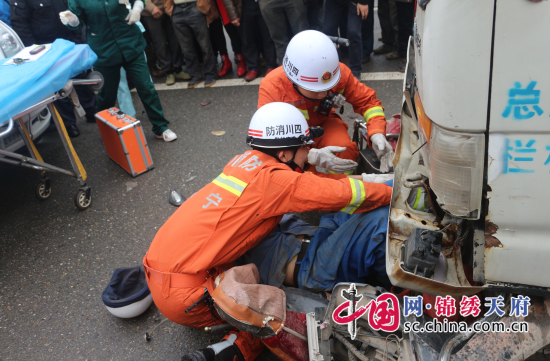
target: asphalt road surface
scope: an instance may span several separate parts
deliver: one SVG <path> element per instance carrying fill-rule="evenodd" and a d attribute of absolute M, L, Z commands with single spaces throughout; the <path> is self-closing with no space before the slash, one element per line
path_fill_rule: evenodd
<path fill-rule="evenodd" d="M 133 94 L 138 117 L 142 121 L 155 165 L 154 170 L 133 178 L 107 156 L 97 125 L 78 121 L 81 136 L 72 141 L 89 175 L 88 184 L 92 186 L 93 204 L 87 211 L 80 211 L 72 204 L 78 185 L 75 179 L 60 175 L 51 174 L 53 193 L 48 200 L 40 202 L 33 193 L 40 176 L 39 172 L 0 164 L 0 360 L 179 360 L 183 354 L 219 341 L 224 334 L 209 334 L 166 321 L 153 333 L 151 343 L 144 340 L 144 332 L 154 326 L 162 316 L 154 306 L 135 319 L 119 319 L 109 314 L 101 300 L 101 294 L 116 268 L 140 264 L 156 232 L 177 208 L 168 203 L 168 194 L 171 187 L 188 197 L 216 177 L 233 156 L 246 150 L 245 140 L 247 127 L 256 108 L 258 85 L 233 85 L 213 88 L 164 90 L 159 92 L 166 116 L 171 121 L 170 128 L 179 136 L 177 141 L 167 144 L 155 138 L 139 98 Z M 365 82 L 374 88 L 386 109 L 387 116 L 400 112 L 402 80 L 378 80 Z M 71 168 L 56 132 L 44 136 L 37 146 L 46 161 L 65 168 Z M 397 72 L 398 61 L 387 61 L 384 56 L 373 56 L 371 62 L 364 65 L 364 73 Z M 348 104 L 343 119 L 351 125 L 351 108 Z M 261 360 L 276 358 L 267 351 L 260 356 Z M 375 48 L 378 44 L 379 26 L 376 17 Z M 212 131 L 225 131 L 224 136 L 213 136 Z M 210 105 L 200 106 L 205 100 L 211 101 Z M 155 79 L 162 87 L 163 79 Z M 225 80 L 232 79 L 232 73 Z"/>

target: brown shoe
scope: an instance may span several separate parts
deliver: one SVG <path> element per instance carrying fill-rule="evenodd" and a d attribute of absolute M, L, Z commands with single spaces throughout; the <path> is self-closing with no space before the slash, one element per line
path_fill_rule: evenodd
<path fill-rule="evenodd" d="M 150 72 L 151 76 L 156 77 L 163 77 L 167 75 L 162 71 L 154 68 L 150 68 Z"/>
<path fill-rule="evenodd" d="M 253 80 L 258 77 L 259 73 L 258 71 L 251 70 L 246 74 L 245 79 L 248 83 L 249 82 Z"/>
<path fill-rule="evenodd" d="M 386 55 L 386 59 L 389 60 L 395 60 L 400 59 L 399 55 L 397 51 L 393 51 L 387 54 Z"/>

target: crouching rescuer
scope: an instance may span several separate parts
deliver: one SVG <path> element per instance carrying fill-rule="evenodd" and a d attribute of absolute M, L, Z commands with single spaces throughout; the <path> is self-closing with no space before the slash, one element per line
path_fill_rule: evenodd
<path fill-rule="evenodd" d="M 350 214 L 363 213 L 389 204 L 392 190 L 387 184 L 367 183 L 357 179 L 343 176 L 339 179 L 322 178 L 312 173 L 302 173 L 308 158 L 308 145 L 314 144 L 306 121 L 300 110 L 286 103 L 271 103 L 256 111 L 249 126 L 247 142 L 252 149 L 231 159 L 219 176 L 184 202 L 158 231 L 143 261 L 146 270 L 147 282 L 156 305 L 167 318 L 182 325 L 199 328 L 225 323 L 220 317 L 208 295 L 213 295 L 217 285 L 225 270 L 232 268 L 235 261 L 257 245 L 274 231 L 285 214 L 293 212 L 318 211 L 341 211 Z M 232 331 L 222 342 L 183 356 L 183 360 L 204 361 L 250 361 L 255 359 L 264 347 L 258 338 L 245 331 Z M 267 134 L 266 128 L 279 127 L 292 127 L 293 132 L 283 135 Z"/>
<path fill-rule="evenodd" d="M 356 162 L 359 156 L 358 148 L 348 134 L 348 126 L 335 111 L 339 109 L 342 115 L 344 103 L 348 102 L 352 105 L 354 112 L 361 114 L 367 123 L 368 146 L 372 147 L 381 162 L 380 170 L 383 174 L 389 171 L 394 154 L 391 146 L 386 139 L 386 121 L 381 101 L 376 96 L 376 92 L 355 78 L 349 68 L 339 61 L 337 50 L 329 37 L 318 31 L 308 30 L 299 33 L 293 37 L 287 48 L 282 66 L 269 73 L 260 83 L 258 103 L 258 108 L 272 102 L 282 102 L 294 105 L 303 115 L 311 127 L 320 127 L 324 129 L 324 135 L 314 138 L 315 144 L 312 149 L 310 157 L 315 157 L 319 151 L 331 151 L 341 158 Z M 321 165 L 308 165 L 307 170 L 318 174 L 325 173 L 329 178 L 331 174 L 350 174 L 356 165 L 335 169 L 329 163 Z M 275 128 L 265 130 L 279 135 L 280 130 Z"/>

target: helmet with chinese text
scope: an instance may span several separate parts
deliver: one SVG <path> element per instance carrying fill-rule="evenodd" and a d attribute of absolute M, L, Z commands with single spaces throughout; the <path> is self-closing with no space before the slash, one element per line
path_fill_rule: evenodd
<path fill-rule="evenodd" d="M 303 114 L 295 107 L 289 104 L 280 102 L 275 102 L 264 105 L 256 111 L 251 120 L 248 131 L 247 144 L 250 146 L 262 148 L 290 148 L 305 145 L 314 144 L 310 132 L 307 122 Z"/>
<path fill-rule="evenodd" d="M 318 31 L 308 30 L 299 33 L 293 37 L 288 46 L 283 61 L 283 69 L 288 78 L 296 85 L 302 88 L 310 91 L 319 92 L 328 90 L 334 87 L 340 79 L 341 74 L 339 63 L 338 54 L 334 44 L 326 35 Z"/>

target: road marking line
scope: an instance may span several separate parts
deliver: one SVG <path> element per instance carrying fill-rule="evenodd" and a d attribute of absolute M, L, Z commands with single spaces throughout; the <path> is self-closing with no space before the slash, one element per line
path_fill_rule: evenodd
<path fill-rule="evenodd" d="M 371 73 L 361 73 L 361 81 L 373 81 L 396 80 L 404 80 L 404 74 L 399 72 L 375 72 Z M 263 77 L 260 77 L 250 82 L 246 82 L 243 78 L 233 79 L 224 79 L 218 80 L 211 88 L 222 87 L 244 86 L 251 85 L 259 85 Z M 174 90 L 181 90 L 188 89 L 187 85 L 189 82 L 177 82 L 176 84 L 169 86 L 163 83 L 155 84 L 155 88 L 157 91 Z M 194 88 L 204 88 L 204 81 Z M 137 92 L 134 88 L 131 92 Z"/>

